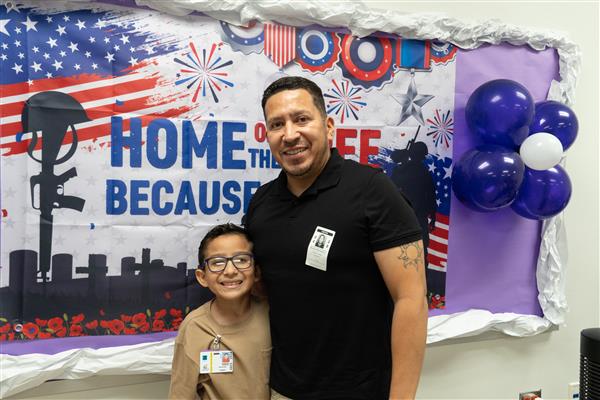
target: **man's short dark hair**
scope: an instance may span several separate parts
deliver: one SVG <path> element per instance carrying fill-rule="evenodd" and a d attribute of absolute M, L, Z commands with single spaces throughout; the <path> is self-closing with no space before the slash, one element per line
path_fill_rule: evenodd
<path fill-rule="evenodd" d="M 318 85 L 316 85 L 312 80 L 297 76 L 286 76 L 275 81 L 268 86 L 263 93 L 262 102 L 263 113 L 266 119 L 265 106 L 268 99 L 275 94 L 285 90 L 294 90 L 303 89 L 309 92 L 313 100 L 314 104 L 324 118 L 327 116 L 322 92 Z"/>
<path fill-rule="evenodd" d="M 210 242 L 218 237 L 225 235 L 232 234 L 238 234 L 244 236 L 249 243 L 252 243 L 250 236 L 246 229 L 242 227 L 232 223 L 227 223 L 214 226 L 214 227 L 209 230 L 201 241 L 198 250 L 198 268 L 203 268 L 204 266 L 205 255 L 204 253 Z"/>

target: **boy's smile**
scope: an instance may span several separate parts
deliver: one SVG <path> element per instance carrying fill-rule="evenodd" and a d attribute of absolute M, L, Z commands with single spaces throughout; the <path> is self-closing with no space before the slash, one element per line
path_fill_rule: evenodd
<path fill-rule="evenodd" d="M 201 285 L 210 289 L 215 295 L 217 299 L 231 301 L 242 301 L 248 296 L 254 283 L 258 278 L 255 272 L 255 268 L 252 260 L 249 267 L 244 269 L 240 270 L 234 265 L 233 257 L 240 266 L 241 262 L 238 259 L 242 260 L 252 254 L 252 246 L 243 235 L 233 233 L 216 237 L 208 243 L 205 252 L 205 260 L 209 261 L 217 257 L 223 257 L 228 259 L 220 261 L 225 263 L 223 271 L 213 273 L 207 264 L 201 269 L 196 270 L 196 275 L 197 279 Z"/>

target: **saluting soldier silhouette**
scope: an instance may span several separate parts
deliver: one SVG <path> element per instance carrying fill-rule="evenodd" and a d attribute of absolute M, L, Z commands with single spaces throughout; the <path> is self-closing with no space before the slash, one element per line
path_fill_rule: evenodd
<path fill-rule="evenodd" d="M 429 244 L 429 233 L 435 228 L 435 218 L 437 206 L 434 181 L 425 163 L 425 159 L 428 153 L 427 145 L 424 142 L 415 142 L 420 129 L 420 125 L 414 138 L 409 141 L 405 149 L 398 149 L 393 151 L 391 155 L 392 161 L 398 164 L 393 169 L 391 179 L 402 193 L 408 198 L 414 210 L 422 229 L 425 255 L 425 260 L 427 260 L 427 248 Z"/>

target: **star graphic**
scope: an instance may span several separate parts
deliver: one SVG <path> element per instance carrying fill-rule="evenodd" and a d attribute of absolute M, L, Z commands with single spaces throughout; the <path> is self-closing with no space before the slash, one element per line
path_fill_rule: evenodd
<path fill-rule="evenodd" d="M 76 43 L 70 42 L 70 44 L 71 45 L 67 46 L 72 52 L 72 53 L 76 51 L 79 51 L 78 46 L 78 44 Z"/>
<path fill-rule="evenodd" d="M 443 167 L 444 171 L 444 175 L 443 179 L 448 178 L 446 177 L 451 177 L 452 173 L 452 165 L 451 165 L 447 167 Z"/>
<path fill-rule="evenodd" d="M 10 20 L 11 19 L 0 19 L 0 32 L 8 36 L 10 36 L 10 33 L 7 31 L 6 26 Z"/>
<path fill-rule="evenodd" d="M 22 67 L 22 65 L 21 64 L 17 64 L 15 63 L 13 67 L 10 69 L 13 69 L 14 70 L 16 74 L 22 73 L 23 72 Z"/>
<path fill-rule="evenodd" d="M 27 15 L 27 20 L 21 23 L 26 26 L 26 32 L 28 32 L 31 30 L 37 31 L 37 28 L 34 26 L 39 22 L 35 21 L 32 21 Z"/>
<path fill-rule="evenodd" d="M 60 63 L 59 61 L 55 59 L 54 63 L 52 65 L 55 69 L 57 72 L 58 70 L 63 68 L 62 65 L 62 60 Z"/>
<path fill-rule="evenodd" d="M 9 1 L 4 3 L 5 6 L 7 11 L 7 14 L 11 12 L 12 11 L 16 11 L 14 12 L 20 13 L 19 6 L 13 1 Z"/>
<path fill-rule="evenodd" d="M 31 68 L 35 69 L 34 70 L 34 72 L 37 72 L 41 70 L 41 64 L 34 61 L 33 65 L 31 65 Z"/>
<path fill-rule="evenodd" d="M 406 94 L 395 95 L 391 95 L 393 99 L 399 103 L 402 107 L 402 110 L 400 120 L 397 125 L 399 125 L 412 115 L 421 125 L 425 124 L 421 110 L 422 106 L 434 98 L 432 95 L 419 95 L 415 84 L 414 77 L 411 77 L 411 81 L 408 87 Z"/>
<path fill-rule="evenodd" d="M 114 54 L 112 54 L 109 52 L 107 52 L 107 54 L 104 58 L 109 62 L 115 61 L 114 56 Z"/>
<path fill-rule="evenodd" d="M 58 28 L 54 31 L 58 32 L 59 36 L 63 36 L 61 35 L 66 34 L 66 27 L 59 25 L 58 24 Z"/>
<path fill-rule="evenodd" d="M 54 38 L 49 37 L 49 40 L 45 43 L 48 43 L 51 49 L 52 48 L 57 46 L 57 39 L 52 39 Z"/>
<path fill-rule="evenodd" d="M 76 24 L 75 24 L 79 29 L 80 30 L 84 29 L 85 27 L 86 29 L 85 22 L 78 19 Z"/>

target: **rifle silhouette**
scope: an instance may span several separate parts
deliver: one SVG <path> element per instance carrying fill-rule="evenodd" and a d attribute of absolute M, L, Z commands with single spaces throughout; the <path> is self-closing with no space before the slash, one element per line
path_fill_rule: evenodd
<path fill-rule="evenodd" d="M 82 212 L 86 200 L 81 198 L 64 194 L 64 185 L 68 180 L 78 175 L 75 166 L 60 175 L 55 174 L 54 167 L 66 161 L 73 156 L 78 144 L 78 139 L 74 124 L 90 120 L 79 102 L 69 95 L 59 92 L 48 91 L 36 94 L 26 101 L 22 114 L 23 132 L 32 132 L 32 139 L 27 150 L 30 157 L 41 164 L 41 173 L 30 177 L 30 183 L 32 207 L 40 212 L 39 267 L 42 282 L 47 282 L 51 264 L 53 224 L 53 210 L 63 208 L 73 209 Z M 72 140 L 71 146 L 65 155 L 57 158 L 69 127 L 71 128 Z M 43 132 L 41 146 L 41 159 L 34 156 L 38 141 L 38 131 Z"/>

